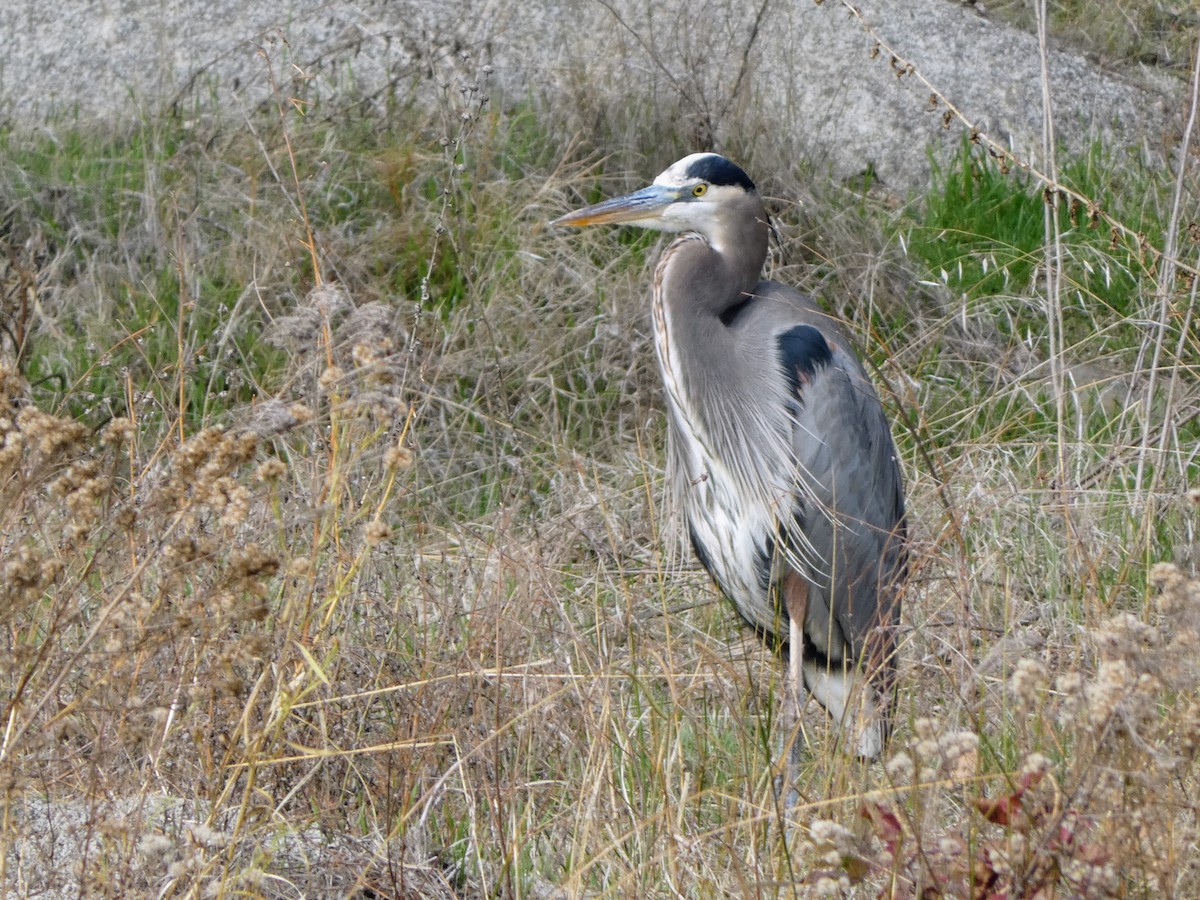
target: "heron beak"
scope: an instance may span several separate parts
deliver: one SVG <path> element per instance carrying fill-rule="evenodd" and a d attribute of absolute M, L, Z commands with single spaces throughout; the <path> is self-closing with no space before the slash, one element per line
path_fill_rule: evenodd
<path fill-rule="evenodd" d="M 663 210 L 679 198 L 676 189 L 658 185 L 651 185 L 633 193 L 604 201 L 570 213 L 551 222 L 552 226 L 582 227 L 591 225 L 625 223 L 650 224 L 661 218 Z"/>

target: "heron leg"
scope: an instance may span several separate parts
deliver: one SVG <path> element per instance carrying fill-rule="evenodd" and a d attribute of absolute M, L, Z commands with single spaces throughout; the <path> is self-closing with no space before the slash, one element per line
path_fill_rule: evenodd
<path fill-rule="evenodd" d="M 887 728 L 886 713 L 878 700 L 875 689 L 863 673 L 850 669 L 838 671 L 818 666 L 811 661 L 804 666 L 804 679 L 813 696 L 829 713 L 832 719 L 839 725 L 846 740 L 859 758 L 870 760 L 879 757 L 883 751 Z"/>
<path fill-rule="evenodd" d="M 806 746 L 801 723 L 802 710 L 805 697 L 804 662 L 804 622 L 807 611 L 808 585 L 799 575 L 789 571 L 782 584 L 784 604 L 789 617 L 789 652 L 785 673 L 782 723 L 784 728 L 783 741 L 783 791 L 785 811 L 789 811 L 798 799 L 795 783 L 799 768 L 799 759 Z"/>

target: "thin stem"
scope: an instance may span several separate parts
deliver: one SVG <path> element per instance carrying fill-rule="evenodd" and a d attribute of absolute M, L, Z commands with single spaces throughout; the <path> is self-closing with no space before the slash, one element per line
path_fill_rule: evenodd
<path fill-rule="evenodd" d="M 1163 243 L 1163 255 L 1158 276 L 1153 347 L 1143 409 L 1142 443 L 1139 449 L 1135 488 L 1135 503 L 1142 502 L 1146 463 L 1151 451 L 1152 431 L 1150 418 L 1166 341 L 1177 272 L 1182 267 L 1176 259 L 1178 239 L 1190 146 L 1200 104 L 1200 39 L 1193 60 L 1188 117 L 1177 153 L 1177 168 L 1172 207 Z M 1164 409 L 1156 456 L 1157 462 L 1145 499 L 1148 504 L 1153 504 L 1153 496 L 1159 487 L 1167 459 L 1167 451 L 1173 429 L 1171 424 L 1178 370 L 1174 369 Z M 1144 518 L 1148 529 L 1153 516 L 1153 508 L 1147 508 Z M 1181 334 L 1179 350 L 1182 353 L 1186 327 Z"/>
<path fill-rule="evenodd" d="M 1056 480 L 1065 489 L 1067 480 L 1065 402 L 1064 337 L 1061 295 L 1062 249 L 1057 193 L 1048 189 L 1044 195 L 1044 249 L 1045 299 L 1049 340 L 1049 359 L 1055 402 L 1057 439 L 1056 462 Z M 1058 182 L 1052 98 L 1051 100 L 1048 42 L 1048 17 L 1045 0 L 1037 0 L 1036 7 L 1042 99 L 1042 141 L 1043 163 L 1053 182 Z"/>

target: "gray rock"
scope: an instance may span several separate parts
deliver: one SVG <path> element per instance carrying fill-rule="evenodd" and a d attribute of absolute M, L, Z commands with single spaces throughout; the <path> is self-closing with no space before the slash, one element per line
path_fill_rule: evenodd
<path fill-rule="evenodd" d="M 564 129 L 584 129 L 621 109 L 633 134 L 650 133 L 667 120 L 694 149 L 710 146 L 742 153 L 764 144 L 803 154 L 838 178 L 868 170 L 897 190 L 918 187 L 929 173 L 928 146 L 943 154 L 958 146 L 962 128 L 943 129 L 943 105 L 932 107 L 922 75 L 979 126 L 1023 155 L 1040 156 L 1042 88 L 1036 37 L 989 21 L 970 7 L 943 0 L 866 0 L 858 20 L 841 2 L 716 0 L 702 4 L 629 0 L 508 3 L 490 0 L 320 2 L 316 0 L 62 0 L 58 4 L 12 0 L 0 8 L 0 112 L 27 125 L 74 115 L 84 121 L 175 111 L 189 115 L 237 115 L 271 97 L 267 58 L 284 95 L 336 102 L 351 100 L 381 107 L 394 100 L 434 101 L 438 93 L 485 81 L 494 101 L 543 103 L 561 117 Z M 1159 152 L 1170 139 L 1179 86 L 1149 71 L 1120 74 L 1102 71 L 1073 52 L 1054 50 L 1048 59 L 1057 136 L 1076 152 L 1098 137 L 1114 148 Z M 903 75 L 885 48 L 872 57 L 877 36 L 920 71 Z"/>
<path fill-rule="evenodd" d="M 961 139 L 962 125 L 944 128 L 945 104 L 931 102 L 931 92 L 922 77 L 986 134 L 1024 158 L 1042 165 L 1042 73 L 1036 36 L 993 22 L 960 5 L 931 0 L 871 0 L 860 7 L 863 19 L 876 31 L 873 38 L 831 0 L 820 7 L 805 3 L 795 5 L 789 31 L 804 38 L 792 52 L 809 60 L 806 68 L 794 79 L 799 88 L 798 104 L 811 123 L 813 152 L 827 156 L 835 173 L 851 174 L 871 166 L 883 181 L 910 187 L 926 173 L 925 146 L 954 150 Z M 1074 152 L 1082 152 L 1097 138 L 1112 148 L 1163 150 L 1176 85 L 1163 77 L 1140 71 L 1137 79 L 1099 69 L 1074 52 L 1053 49 L 1048 56 L 1049 85 L 1056 136 Z M 911 73 L 884 48 L 868 63 L 877 37 L 918 70 Z M 772 59 L 784 58 L 783 50 L 771 54 Z"/>

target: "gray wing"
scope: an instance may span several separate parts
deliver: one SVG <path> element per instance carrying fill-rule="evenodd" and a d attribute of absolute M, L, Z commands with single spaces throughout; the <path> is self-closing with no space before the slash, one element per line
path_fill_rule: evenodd
<path fill-rule="evenodd" d="M 782 321 L 776 339 L 780 366 L 789 384 L 788 402 L 793 424 L 793 448 L 798 480 L 793 523 L 782 523 L 784 534 L 800 532 L 825 563 L 800 573 L 810 582 L 809 607 L 805 630 L 814 647 L 834 663 L 848 653 L 853 660 L 887 666 L 891 658 L 899 607 L 897 589 L 904 576 L 904 503 L 901 476 L 892 437 L 879 399 L 839 329 L 807 299 L 798 294 L 792 299 L 792 322 Z"/>

